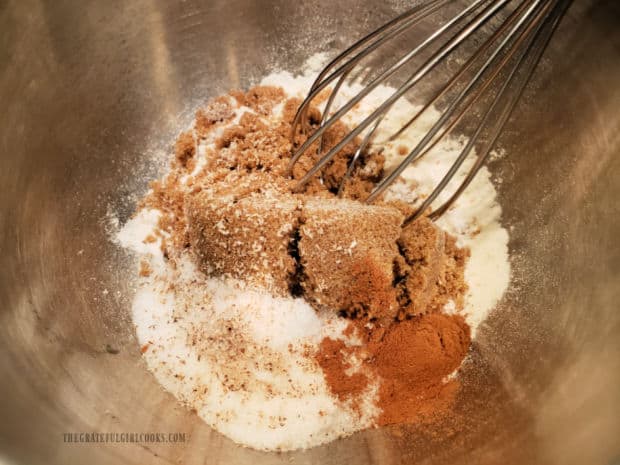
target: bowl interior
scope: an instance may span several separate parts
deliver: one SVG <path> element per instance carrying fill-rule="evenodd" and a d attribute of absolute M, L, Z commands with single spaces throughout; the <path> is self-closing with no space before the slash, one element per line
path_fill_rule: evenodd
<path fill-rule="evenodd" d="M 513 277 L 510 291 L 480 331 L 463 374 L 463 387 L 454 412 L 440 425 L 406 431 L 370 430 L 310 451 L 272 454 L 243 449 L 215 432 L 163 390 L 143 364 L 129 314 L 134 272 L 132 258 L 108 239 L 114 216 L 123 223 L 147 188 L 143 180 L 163 171 L 163 162 L 178 131 L 190 123 L 196 107 L 230 88 L 249 86 L 275 67 L 297 70 L 309 55 L 322 51 L 333 53 L 407 7 L 408 2 L 247 0 L 94 2 L 86 7 L 79 1 L 0 1 L 0 186 L 0 247 L 3 265 L 0 269 L 0 404 L 4 420 L 0 428 L 0 458 L 16 464 L 205 463 L 436 463 L 607 463 L 620 453 L 620 312 L 619 180 L 620 126 L 620 6 L 612 0 L 574 2 L 499 143 L 507 154 L 489 165 L 498 183 L 504 223 L 510 227 Z M 63 433 L 90 432 L 182 432 L 189 438 L 184 444 L 64 444 Z"/>

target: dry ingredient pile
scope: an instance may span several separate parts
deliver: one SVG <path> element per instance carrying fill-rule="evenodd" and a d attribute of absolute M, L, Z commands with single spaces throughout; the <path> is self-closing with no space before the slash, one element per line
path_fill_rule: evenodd
<path fill-rule="evenodd" d="M 153 182 L 134 215 L 117 234 L 118 242 L 139 255 L 139 279 L 133 306 L 133 317 L 145 361 L 160 383 L 213 427 L 242 445 L 267 450 L 288 450 L 318 445 L 368 427 L 433 421 L 452 405 L 458 389 L 458 369 L 466 356 L 477 326 L 498 301 L 510 281 L 506 231 L 499 224 L 500 211 L 488 171 L 483 169 L 470 188 L 437 224 L 424 217 L 406 224 L 404 220 L 444 173 L 465 140 L 450 140 L 438 145 L 438 155 L 412 167 L 373 206 L 361 203 L 381 177 L 405 155 L 416 134 L 407 134 L 381 151 L 371 149 L 362 155 L 340 198 L 337 194 L 340 182 L 357 147 L 354 142 L 346 146 L 300 193 L 293 188 L 317 158 L 316 149 L 307 151 L 290 175 L 286 171 L 293 151 L 306 137 L 300 130 L 291 142 L 291 122 L 315 71 L 310 69 L 297 78 L 285 72 L 273 73 L 247 92 L 233 91 L 199 108 L 192 128 L 179 135 L 167 175 Z M 366 112 L 361 107 L 328 130 L 324 139 L 324 151 L 335 145 Z M 384 132 L 408 119 L 415 107 L 402 101 L 386 120 Z M 323 96 L 309 112 L 309 124 L 319 124 Z M 394 90 L 380 87 L 373 97 L 377 102 Z M 344 95 L 356 92 L 354 84 L 343 89 Z"/>

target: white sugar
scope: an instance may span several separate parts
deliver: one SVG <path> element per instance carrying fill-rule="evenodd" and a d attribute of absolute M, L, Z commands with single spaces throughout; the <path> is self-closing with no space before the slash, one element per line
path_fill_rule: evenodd
<path fill-rule="evenodd" d="M 340 335 L 345 326 L 341 320 L 320 316 L 302 299 L 276 298 L 258 290 L 248 290 L 242 282 L 215 278 L 205 279 L 189 258 L 180 260 L 178 271 L 165 270 L 146 279 L 134 299 L 133 312 L 139 340 L 148 346 L 144 355 L 149 367 L 165 388 L 197 411 L 206 422 L 239 443 L 260 449 L 276 449 L 285 450 L 316 445 L 369 426 L 377 412 L 372 402 L 377 386 L 370 387 L 364 418 L 358 418 L 342 406 L 331 396 L 320 369 L 314 361 L 305 357 L 305 351 L 325 337 Z M 174 280 L 174 291 L 167 291 L 167 283 Z"/>

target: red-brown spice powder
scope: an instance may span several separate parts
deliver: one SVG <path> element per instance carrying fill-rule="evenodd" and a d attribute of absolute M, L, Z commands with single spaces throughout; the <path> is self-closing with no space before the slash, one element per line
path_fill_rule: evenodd
<path fill-rule="evenodd" d="M 380 377 L 377 406 L 383 411 L 376 421 L 377 425 L 386 425 L 430 421 L 451 406 L 458 388 L 458 381 L 447 379 L 461 364 L 468 351 L 470 343 L 470 329 L 461 316 L 432 313 L 397 322 L 386 328 L 374 326 L 369 330 L 365 322 L 358 320 L 350 324 L 348 328 L 354 328 L 363 341 L 362 346 L 346 346 L 343 341 L 325 338 L 320 345 L 316 358 L 332 391 L 340 400 L 350 402 L 354 410 L 360 410 L 361 393 L 367 388 L 369 380 Z M 346 374 L 350 367 L 345 361 L 353 353 L 363 361 L 361 371 L 353 374 Z"/>

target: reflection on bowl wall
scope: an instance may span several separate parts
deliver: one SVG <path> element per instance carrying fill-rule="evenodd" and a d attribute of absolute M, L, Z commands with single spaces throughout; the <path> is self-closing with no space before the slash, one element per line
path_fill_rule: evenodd
<path fill-rule="evenodd" d="M 620 456 L 620 207 L 620 30 L 620 5 L 615 0 L 575 0 L 500 142 L 508 155 L 489 165 L 498 181 L 505 222 L 511 227 L 513 285 L 498 309 L 481 328 L 462 376 L 463 386 L 453 414 L 434 428 L 411 428 L 396 434 L 388 429 L 371 430 L 304 452 L 273 454 L 242 448 L 215 432 L 163 390 L 142 362 L 130 315 L 133 267 L 130 257 L 108 240 L 109 211 L 125 220 L 147 187 L 143 180 L 162 171 L 148 160 L 166 153 L 179 130 L 191 122 L 194 110 L 205 100 L 235 87 L 246 87 L 274 68 L 297 69 L 313 52 L 338 50 L 408 6 L 410 2 L 253 1 L 81 1 L 0 0 L 0 252 L 3 260 L 0 269 L 0 459 L 15 464 L 207 463 L 272 464 L 283 463 L 433 464 L 486 463 L 605 464 Z M 185 432 L 186 442 L 170 444 L 70 444 L 62 434 L 74 432 Z"/>

